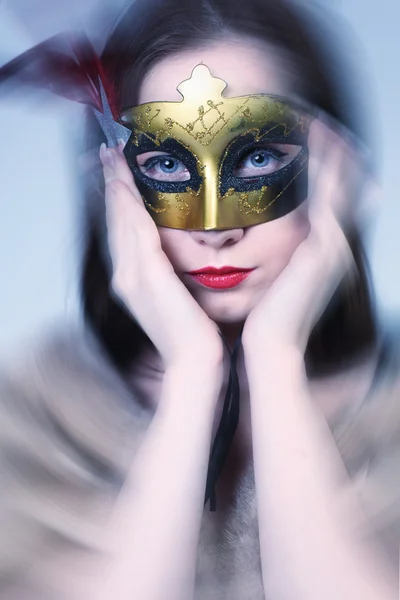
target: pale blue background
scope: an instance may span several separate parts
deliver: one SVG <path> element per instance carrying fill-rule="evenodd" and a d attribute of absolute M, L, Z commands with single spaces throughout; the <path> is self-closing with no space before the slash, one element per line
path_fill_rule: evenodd
<path fill-rule="evenodd" d="M 76 320 L 78 313 L 77 284 L 77 262 L 79 254 L 76 221 L 79 210 L 79 198 L 73 176 L 75 166 L 71 138 L 79 133 L 79 108 L 61 100 L 39 105 L 28 98 L 25 102 L 10 101 L 0 105 L 0 202 L 0 355 L 8 356 L 26 339 L 61 319 Z M 354 39 L 362 41 L 365 60 L 364 66 L 371 79 L 370 100 L 376 110 L 381 131 L 376 143 L 376 160 L 380 163 L 384 202 L 380 210 L 368 245 L 380 309 L 386 313 L 400 309 L 399 261 L 400 255 L 400 202 L 398 196 L 400 125 L 400 92 L 398 63 L 400 58 L 400 0 L 335 0 L 334 9 L 345 16 L 353 32 L 344 36 L 344 42 L 353 49 Z M 36 42 L 68 27 L 85 25 L 101 38 L 101 33 L 109 27 L 122 1 L 88 0 L 0 0 L 0 63 L 4 63 Z M 329 0 L 319 0 L 316 4 L 330 6 Z M 96 16 L 92 13 L 94 6 L 100 6 Z"/>

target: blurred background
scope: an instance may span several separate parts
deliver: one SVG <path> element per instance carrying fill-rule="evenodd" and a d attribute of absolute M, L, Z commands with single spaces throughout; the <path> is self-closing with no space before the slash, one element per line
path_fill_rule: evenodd
<path fill-rule="evenodd" d="M 61 99 L 52 99 L 41 104 L 28 97 L 17 101 L 13 98 L 2 99 L 0 106 L 0 282 L 0 358 L 10 356 L 24 340 L 62 320 L 74 321 L 79 318 L 78 282 L 79 236 L 77 224 L 80 200 L 74 173 L 77 166 L 75 147 L 82 125 L 80 107 Z M 398 264 L 400 257 L 400 207 L 396 179 L 398 171 L 397 143 L 400 139 L 400 84 L 398 76 L 400 0 L 304 0 L 311 3 L 329 19 L 334 15 L 345 19 L 338 41 L 352 55 L 361 44 L 362 58 L 360 66 L 368 76 L 365 92 L 375 121 L 377 143 L 373 145 L 374 158 L 378 166 L 384 197 L 366 238 L 380 313 L 385 320 L 392 318 L 400 309 L 400 276 Z M 0 0 L 0 65 L 42 40 L 68 28 L 85 28 L 99 48 L 127 0 Z"/>

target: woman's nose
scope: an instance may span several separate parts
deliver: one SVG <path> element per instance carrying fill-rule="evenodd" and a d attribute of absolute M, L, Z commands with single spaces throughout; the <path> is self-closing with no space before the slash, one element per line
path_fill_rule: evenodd
<path fill-rule="evenodd" d="M 240 228 L 234 229 L 202 231 L 192 231 L 190 232 L 194 240 L 201 245 L 207 245 L 218 248 L 228 245 L 232 245 L 238 242 L 244 236 L 244 229 Z"/>

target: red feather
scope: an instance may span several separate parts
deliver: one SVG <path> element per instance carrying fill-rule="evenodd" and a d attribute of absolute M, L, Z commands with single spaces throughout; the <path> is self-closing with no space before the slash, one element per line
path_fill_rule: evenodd
<path fill-rule="evenodd" d="M 102 83 L 114 118 L 118 120 L 118 113 L 115 90 L 106 74 L 99 57 L 87 37 L 83 34 L 78 35 L 64 33 L 51 38 L 37 45 L 14 59 L 0 68 L 0 85 L 12 81 L 37 88 L 46 89 L 58 95 L 102 111 L 102 105 L 100 93 L 99 78 Z"/>

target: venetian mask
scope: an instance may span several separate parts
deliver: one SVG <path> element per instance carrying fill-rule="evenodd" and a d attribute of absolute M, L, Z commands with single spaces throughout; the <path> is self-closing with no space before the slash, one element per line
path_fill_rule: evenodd
<path fill-rule="evenodd" d="M 292 211 L 306 199 L 308 192 L 308 153 L 307 142 L 311 115 L 286 99 L 266 94 L 227 98 L 222 94 L 227 87 L 226 81 L 213 77 L 206 65 L 197 65 L 189 79 L 177 87 L 183 98 L 181 102 L 155 102 L 139 105 L 124 112 L 120 120 L 132 133 L 125 147 L 124 152 L 146 206 L 157 225 L 186 230 L 207 230 L 246 227 L 276 219 Z M 149 157 L 143 162 L 142 157 Z"/>

